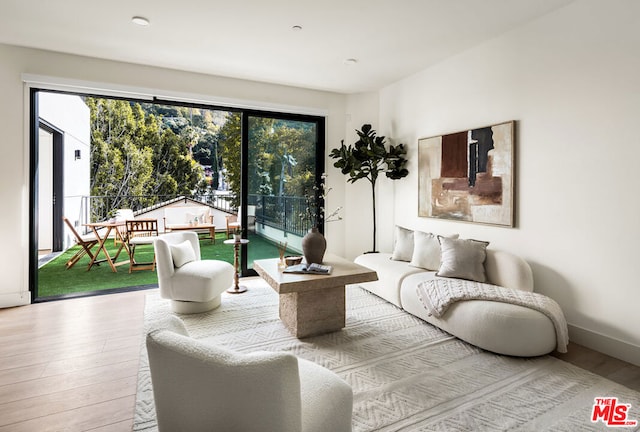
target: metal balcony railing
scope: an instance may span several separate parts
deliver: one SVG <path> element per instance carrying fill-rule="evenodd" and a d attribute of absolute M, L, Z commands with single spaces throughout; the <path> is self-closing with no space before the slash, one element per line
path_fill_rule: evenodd
<path fill-rule="evenodd" d="M 219 210 L 229 213 L 237 213 L 237 209 L 232 206 L 234 196 L 230 194 L 212 193 L 214 194 L 169 196 L 163 195 L 87 196 L 81 198 L 81 207 L 80 224 L 105 220 L 113 216 L 116 209 L 123 208 L 130 208 L 136 213 L 149 211 L 174 202 L 187 199 L 208 205 Z M 255 223 L 264 225 L 303 237 L 311 227 L 311 222 L 300 217 L 305 211 L 307 203 L 305 197 L 289 196 L 274 196 L 251 194 L 248 198 L 248 206 L 255 210 Z"/>
<path fill-rule="evenodd" d="M 305 211 L 307 205 L 306 198 L 294 196 L 249 195 L 248 200 L 248 205 L 255 206 L 255 211 L 256 223 L 260 223 L 290 233 L 300 236 L 304 236 L 311 227 L 311 222 L 300 217 Z"/>

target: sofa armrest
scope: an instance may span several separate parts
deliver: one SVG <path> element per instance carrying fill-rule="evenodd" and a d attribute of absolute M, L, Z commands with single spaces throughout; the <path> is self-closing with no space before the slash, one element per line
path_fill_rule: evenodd
<path fill-rule="evenodd" d="M 487 248 L 487 254 L 485 262 L 485 269 L 488 282 L 500 286 L 532 292 L 534 288 L 533 273 L 528 263 L 520 257 L 505 251 L 498 251 Z"/>

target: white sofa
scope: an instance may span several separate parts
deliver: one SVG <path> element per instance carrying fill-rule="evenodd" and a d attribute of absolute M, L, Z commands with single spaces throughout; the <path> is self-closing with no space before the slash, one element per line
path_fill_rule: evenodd
<path fill-rule="evenodd" d="M 411 265 L 411 261 L 392 259 L 393 253 L 370 253 L 358 256 L 354 262 L 377 271 L 378 281 L 359 284 L 364 288 L 414 315 L 465 341 L 484 349 L 501 354 L 526 357 L 546 354 L 554 350 L 557 344 L 555 327 L 552 321 L 544 313 L 522 306 L 494 301 L 480 300 L 459 301 L 450 306 L 440 318 L 430 315 L 420 300 L 417 290 L 418 284 L 423 281 L 439 278 L 434 270 L 429 270 Z M 486 258 L 483 263 L 487 283 L 533 292 L 533 280 L 532 271 L 526 261 L 508 252 L 486 249 Z"/>
<path fill-rule="evenodd" d="M 164 210 L 163 224 L 162 231 L 170 231 L 173 226 L 181 226 L 193 224 L 195 220 L 199 224 L 213 224 L 214 222 L 213 209 L 207 206 L 193 206 L 184 206 L 166 207 Z"/>

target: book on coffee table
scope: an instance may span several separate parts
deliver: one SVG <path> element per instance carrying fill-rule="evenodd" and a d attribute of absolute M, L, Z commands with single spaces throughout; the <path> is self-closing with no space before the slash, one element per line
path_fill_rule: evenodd
<path fill-rule="evenodd" d="M 331 266 L 318 264 L 314 263 L 310 264 L 303 263 L 296 265 L 287 267 L 282 271 L 285 273 L 310 274 L 331 274 L 332 268 Z"/>

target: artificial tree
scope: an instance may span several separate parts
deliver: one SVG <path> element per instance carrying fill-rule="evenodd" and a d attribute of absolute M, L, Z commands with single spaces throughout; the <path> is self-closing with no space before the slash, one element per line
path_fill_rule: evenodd
<path fill-rule="evenodd" d="M 372 129 L 371 124 L 364 124 L 360 130 L 355 129 L 359 139 L 352 145 L 346 146 L 342 139 L 340 148 L 333 149 L 330 153 L 330 157 L 337 160 L 333 166 L 340 169 L 342 173 L 349 176 L 348 182 L 353 183 L 361 179 L 366 179 L 371 183 L 373 214 L 373 248 L 372 252 L 376 252 L 376 199 L 375 186 L 379 174 L 384 172 L 387 177 L 393 180 L 400 179 L 408 175 L 408 171 L 405 167 L 407 163 L 405 156 L 407 151 L 402 143 L 396 146 L 390 145 L 387 151 L 385 136 L 377 136 L 376 131 Z"/>

